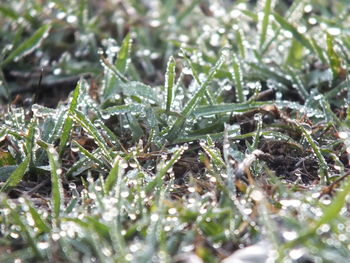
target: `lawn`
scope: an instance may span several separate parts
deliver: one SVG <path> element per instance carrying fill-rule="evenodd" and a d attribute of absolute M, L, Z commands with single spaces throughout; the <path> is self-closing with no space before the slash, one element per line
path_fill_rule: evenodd
<path fill-rule="evenodd" d="M 251 263 L 278 262 L 297 263 L 350 262 L 350 87 L 349 73 L 350 57 L 350 5 L 347 0 L 177 0 L 51 0 L 1 0 L 0 8 L 0 262 L 101 262 L 194 262 Z"/>

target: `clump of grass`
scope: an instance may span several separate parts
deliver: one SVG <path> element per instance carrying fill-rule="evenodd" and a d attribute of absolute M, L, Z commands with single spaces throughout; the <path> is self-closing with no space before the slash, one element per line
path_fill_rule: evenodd
<path fill-rule="evenodd" d="M 235 251 L 254 245 L 266 244 L 266 254 L 256 261 L 269 257 L 280 262 L 347 262 L 350 236 L 348 229 L 349 159 L 349 92 L 348 69 L 350 46 L 346 27 L 349 16 L 345 2 L 303 1 L 248 1 L 184 1 L 182 6 L 175 1 L 153 1 L 143 3 L 132 0 L 101 4 L 84 1 L 75 2 L 67 8 L 64 1 L 45 2 L 42 6 L 31 0 L 20 6 L 8 0 L 0 6 L 1 44 L 0 67 L 0 96 L 5 103 L 0 109 L 0 226 L 1 262 L 25 261 L 48 262 L 170 262 L 193 258 L 200 262 L 220 262 L 232 254 L 233 262 L 240 257 Z M 64 100 L 47 103 L 47 95 L 66 84 L 70 94 Z"/>

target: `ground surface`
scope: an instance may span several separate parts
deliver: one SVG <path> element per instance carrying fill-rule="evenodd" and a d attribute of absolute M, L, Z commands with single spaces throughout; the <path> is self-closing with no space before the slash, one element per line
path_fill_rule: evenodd
<path fill-rule="evenodd" d="M 349 203 L 350 179 L 350 124 L 348 67 L 350 60 L 350 6 L 344 1 L 301 0 L 293 1 L 200 1 L 174 0 L 134 1 L 27 1 L 17 3 L 5 0 L 0 5 L 0 98 L 3 102 L 0 109 L 0 262 L 239 262 L 347 262 L 350 255 Z"/>

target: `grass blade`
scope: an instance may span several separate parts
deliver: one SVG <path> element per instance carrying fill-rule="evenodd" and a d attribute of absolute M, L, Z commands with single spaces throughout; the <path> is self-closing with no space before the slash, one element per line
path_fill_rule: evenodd
<path fill-rule="evenodd" d="M 243 91 L 244 84 L 243 82 L 242 69 L 240 63 L 236 54 L 233 54 L 233 63 L 232 61 L 233 67 L 232 78 L 233 78 L 235 82 L 236 96 L 236 100 L 239 102 L 243 102 L 246 100 Z"/>
<path fill-rule="evenodd" d="M 89 119 L 81 112 L 77 110 L 74 110 L 71 114 L 71 115 L 75 121 L 81 125 L 95 140 L 97 144 L 101 149 L 107 159 L 107 160 L 111 161 L 111 158 L 109 152 L 105 143 L 102 139 L 103 137 Z"/>
<path fill-rule="evenodd" d="M 118 177 L 121 176 L 120 171 L 120 158 L 121 157 L 117 156 L 114 161 L 114 162 L 113 166 L 109 173 L 105 181 L 105 194 L 107 194 L 112 188 L 116 182 Z"/>
<path fill-rule="evenodd" d="M 170 160 L 166 163 L 164 165 L 157 173 L 156 177 L 150 182 L 148 184 L 146 187 L 146 193 L 149 193 L 153 191 L 156 187 L 160 185 L 166 173 L 172 168 L 175 163 L 181 156 L 185 150 L 186 147 L 185 146 L 181 146 L 178 150 L 174 152 Z"/>
<path fill-rule="evenodd" d="M 19 17 L 18 13 L 14 10 L 8 7 L 4 6 L 0 6 L 0 13 L 5 16 L 8 17 L 13 20 L 16 21 Z"/>
<path fill-rule="evenodd" d="M 204 1 L 202 0 L 195 0 L 193 1 L 192 1 L 190 5 L 182 12 L 178 15 L 176 20 L 179 25 L 181 24 L 181 23 L 193 10 L 201 1 Z"/>
<path fill-rule="evenodd" d="M 12 218 L 16 225 L 18 225 L 20 229 L 21 234 L 25 236 L 26 240 L 27 241 L 29 246 L 32 250 L 31 252 L 34 253 L 35 256 L 39 258 L 42 258 L 42 254 L 41 254 L 39 249 L 37 245 L 36 239 L 34 238 L 34 234 L 32 233 L 31 228 L 24 220 L 20 215 L 20 213 L 9 205 L 7 202 L 5 205 L 11 212 Z"/>
<path fill-rule="evenodd" d="M 327 33 L 326 37 L 327 49 L 327 54 L 329 62 L 333 77 L 333 82 L 337 79 L 341 72 L 342 72 L 341 61 L 334 49 L 333 38 L 330 34 Z"/>
<path fill-rule="evenodd" d="M 7 56 L 5 60 L 0 63 L 0 67 L 3 67 L 14 60 L 15 61 L 16 61 L 23 57 L 27 55 L 36 49 L 48 35 L 48 33 L 51 27 L 50 25 L 44 25 L 38 29 L 31 37 L 26 40 L 21 44 Z"/>
<path fill-rule="evenodd" d="M 27 200 L 26 204 L 28 205 L 29 211 L 29 212 L 31 215 L 35 224 L 35 227 L 37 227 L 41 233 L 49 232 L 50 230 L 50 229 L 47 223 L 29 201 Z"/>
<path fill-rule="evenodd" d="M 267 31 L 269 23 L 269 19 L 271 11 L 272 0 L 265 0 L 264 11 L 264 15 L 262 20 L 260 38 L 260 49 L 261 49 L 266 40 Z"/>
<path fill-rule="evenodd" d="M 292 25 L 284 18 L 278 14 L 276 13 L 273 14 L 275 19 L 280 25 L 284 30 L 288 31 L 292 34 L 294 39 L 301 43 L 301 44 L 312 52 L 314 51 L 312 45 L 307 37 L 306 38 L 303 34 L 299 33 L 297 29 Z"/>
<path fill-rule="evenodd" d="M 187 63 L 190 67 L 192 74 L 192 75 L 200 87 L 201 86 L 203 85 L 200 79 L 199 80 L 199 75 L 197 71 L 193 62 L 185 55 L 184 57 Z M 213 103 L 213 99 L 207 89 L 205 92 L 205 95 L 209 103 L 210 104 L 212 105 Z M 184 54 L 185 54 L 184 50 L 183 53 Z"/>
<path fill-rule="evenodd" d="M 82 146 L 76 141 L 72 141 L 73 147 L 77 147 L 80 152 L 89 160 L 93 161 L 101 167 L 103 167 L 105 166 L 101 160 L 95 157 L 93 153 L 91 153 Z M 74 167 L 73 165 L 72 169 Z"/>
<path fill-rule="evenodd" d="M 324 65 L 328 64 L 327 61 L 324 50 L 320 47 L 314 38 L 311 38 L 310 41 L 313 47 L 313 48 L 318 56 L 318 57 L 322 62 Z"/>
<path fill-rule="evenodd" d="M 288 72 L 290 75 L 292 79 L 295 84 L 294 85 L 298 92 L 302 99 L 307 100 L 309 97 L 309 93 L 306 88 L 304 83 L 302 81 L 299 75 L 295 72 L 294 71 L 292 67 L 288 68 Z"/>
<path fill-rule="evenodd" d="M 169 59 L 167 66 L 167 69 L 165 77 L 165 87 L 167 92 L 166 111 L 170 111 L 171 109 L 171 105 L 173 100 L 174 94 L 175 73 L 175 71 L 176 63 L 173 57 L 171 56 Z"/>
<path fill-rule="evenodd" d="M 238 112 L 245 112 L 249 110 L 255 109 L 265 105 L 270 105 L 274 103 L 274 102 L 270 101 L 272 102 L 259 102 L 239 103 L 234 103 L 220 104 L 216 105 L 199 107 L 195 110 L 194 109 L 193 113 L 196 117 L 207 116 L 211 116 L 215 114 L 223 113 Z"/>
<path fill-rule="evenodd" d="M 329 182 L 328 172 L 328 168 L 327 163 L 323 155 L 322 154 L 321 150 L 311 136 L 308 130 L 304 129 L 306 128 L 302 126 L 304 125 L 298 125 L 299 129 L 301 130 L 304 135 L 306 139 L 310 145 L 316 156 L 319 162 L 319 171 L 321 179 L 327 183 Z"/>
<path fill-rule="evenodd" d="M 208 85 L 214 77 L 218 69 L 220 69 L 223 64 L 225 59 L 223 55 L 221 55 L 215 65 L 211 70 L 206 80 L 197 91 L 186 105 L 181 114 L 181 116 L 177 118 L 177 119 L 169 131 L 167 136 L 168 140 L 172 141 L 176 138 L 180 131 L 186 119 L 192 112 L 197 105 L 200 99 L 205 95 L 206 89 Z"/>
<path fill-rule="evenodd" d="M 30 161 L 30 156 L 27 156 L 24 161 L 20 164 L 18 166 L 11 174 L 9 178 L 7 180 L 4 185 L 1 189 L 0 192 L 4 192 L 8 190 L 8 189 L 17 185 L 22 179 L 27 170 L 28 170 Z"/>
<path fill-rule="evenodd" d="M 58 219 L 60 217 L 60 213 L 64 210 L 64 195 L 62 181 L 61 177 L 62 173 L 62 169 L 60 167 L 59 160 L 59 156 L 57 152 L 53 146 L 45 143 L 43 142 L 39 142 L 39 145 L 47 151 L 48 157 L 51 170 L 51 186 L 52 184 L 51 195 L 52 195 L 51 199 L 53 210 L 53 214 L 54 218 Z"/>
<path fill-rule="evenodd" d="M 126 83 L 119 83 L 122 93 L 125 95 L 131 96 L 135 96 L 140 98 L 140 102 L 142 102 L 141 98 L 145 99 L 149 102 L 152 103 L 158 103 L 158 98 L 151 86 L 145 84 L 141 82 L 135 81 L 131 81 Z"/>
<path fill-rule="evenodd" d="M 130 105 L 122 105 L 112 106 L 107 108 L 103 110 L 102 114 L 106 115 L 107 116 L 112 115 L 116 115 L 128 113 L 134 114 L 132 113 L 141 113 L 139 112 L 143 111 L 143 105 L 139 104 L 132 104 Z"/>
<path fill-rule="evenodd" d="M 131 49 L 132 44 L 131 33 L 127 34 L 123 41 L 120 49 L 118 53 L 117 59 L 115 63 L 115 66 L 118 72 L 125 74 L 129 61 L 129 56 Z"/>
<path fill-rule="evenodd" d="M 62 132 L 60 137 L 59 154 L 61 157 L 69 139 L 71 132 L 72 127 L 73 125 L 73 121 L 70 115 L 71 114 L 72 114 L 77 107 L 78 103 L 78 98 L 80 93 L 81 85 L 83 84 L 83 80 L 80 80 L 77 85 L 74 91 L 72 96 L 72 100 L 69 107 L 69 112 L 63 125 Z"/>
<path fill-rule="evenodd" d="M 285 64 L 291 67 L 293 67 L 299 69 L 301 68 L 303 57 L 303 48 L 304 46 L 299 43 L 301 42 L 299 42 L 294 39 L 293 38 L 292 42 Z"/>
<path fill-rule="evenodd" d="M 338 216 L 341 210 L 346 203 L 348 194 L 350 193 L 350 177 L 348 177 L 346 181 L 336 195 L 330 204 L 323 209 L 323 214 L 315 223 L 313 227 L 302 234 L 297 238 L 285 244 L 281 249 L 281 251 L 290 248 L 294 247 L 299 244 L 301 244 L 311 236 L 315 235 L 317 230 L 323 225 L 329 223 Z"/>
<path fill-rule="evenodd" d="M 246 56 L 246 49 L 244 43 L 245 40 L 243 31 L 241 29 L 237 29 L 236 32 L 236 38 L 239 54 L 242 59 L 244 59 Z"/>
<path fill-rule="evenodd" d="M 25 138 L 25 144 L 24 148 L 26 157 L 11 174 L 0 191 L 1 192 L 3 192 L 7 190 L 12 187 L 16 186 L 22 179 L 24 175 L 30 167 L 32 163 L 33 155 L 34 136 L 35 134 L 36 120 L 34 117 L 29 125 L 28 131 L 28 135 Z"/>

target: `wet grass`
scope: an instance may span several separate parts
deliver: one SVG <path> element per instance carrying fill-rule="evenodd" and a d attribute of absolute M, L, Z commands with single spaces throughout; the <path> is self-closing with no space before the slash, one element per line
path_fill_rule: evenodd
<path fill-rule="evenodd" d="M 350 9 L 346 1 L 299 0 L 295 1 L 160 1 L 27 1 L 18 3 L 5 0 L 0 5 L 0 97 L 2 103 L 0 113 L 0 262 L 239 262 L 246 262 L 250 256 L 258 262 L 331 262 L 348 262 L 350 245 L 349 213 L 350 95 L 348 70 L 350 46 Z"/>

